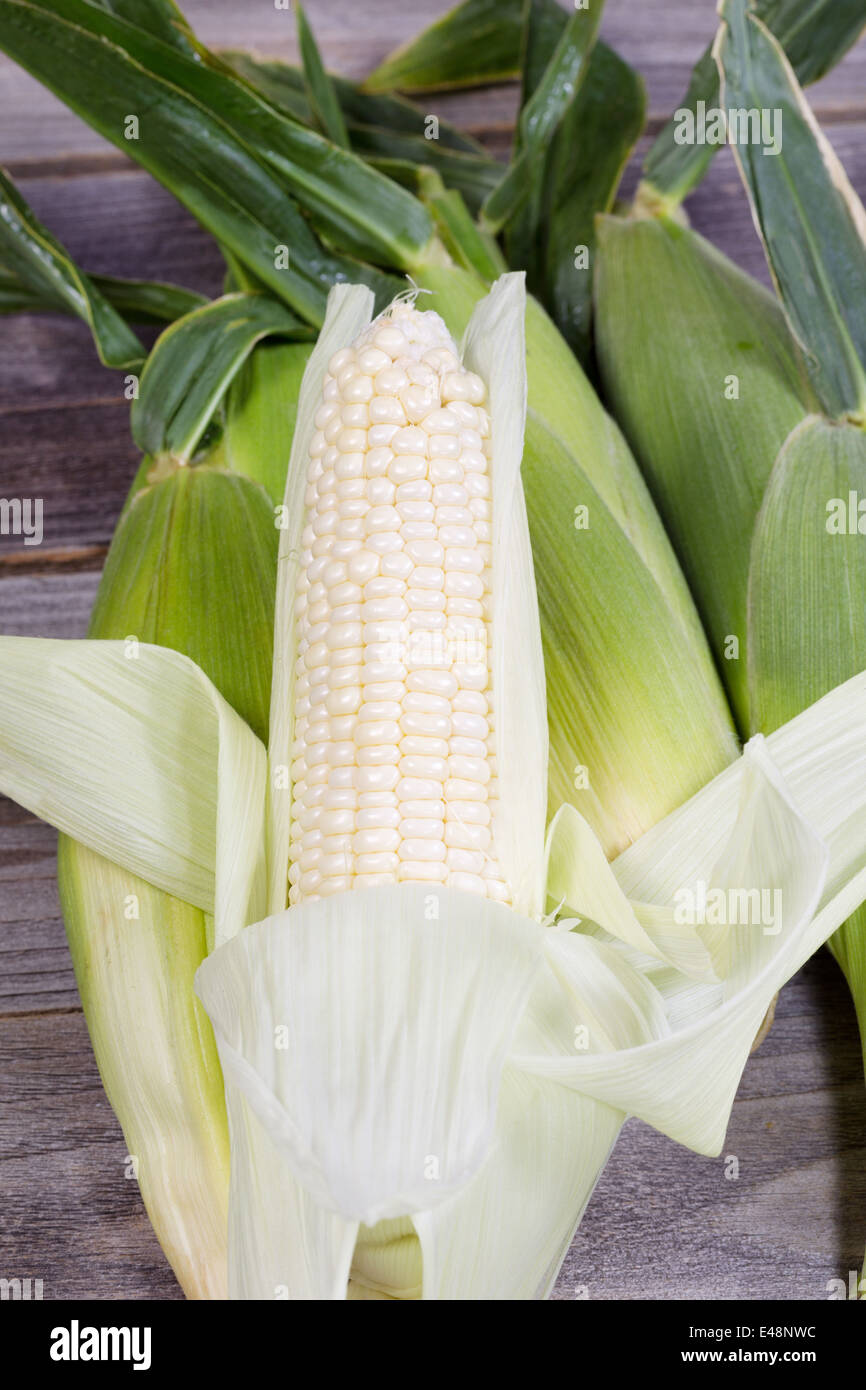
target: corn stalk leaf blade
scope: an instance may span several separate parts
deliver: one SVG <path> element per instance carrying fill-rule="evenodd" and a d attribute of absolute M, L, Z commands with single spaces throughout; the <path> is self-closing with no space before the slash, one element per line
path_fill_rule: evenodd
<path fill-rule="evenodd" d="M 301 4 L 296 3 L 295 7 L 297 23 L 298 40 L 303 68 L 304 83 L 310 108 L 317 127 L 334 144 L 346 149 L 350 148 L 350 141 L 338 99 L 332 83 L 326 71 L 311 28 Z"/>
<path fill-rule="evenodd" d="M 515 76 L 518 70 L 523 16 L 523 0 L 466 0 L 418 35 L 392 52 L 368 77 L 364 85 L 369 92 L 403 91 L 420 92 L 499 82 Z"/>
<path fill-rule="evenodd" d="M 65 249 L 40 222 L 4 171 L 0 168 L 0 265 L 7 274 L 6 292 L 15 300 L 15 285 L 20 286 L 25 295 L 32 295 L 46 307 L 59 308 L 80 318 L 89 328 L 101 360 L 108 367 L 130 370 L 139 367 L 146 353 L 143 345 L 95 283 L 78 268 Z"/>
<path fill-rule="evenodd" d="M 492 231 L 498 231 L 526 205 L 531 224 L 534 228 L 541 216 L 541 198 L 547 151 L 567 112 L 581 91 L 604 5 L 598 1 L 589 9 L 576 11 L 567 22 L 539 81 L 520 113 L 514 156 L 502 180 L 486 201 L 482 210 L 482 219 Z"/>
<path fill-rule="evenodd" d="M 270 289 L 312 324 L 321 323 L 329 284 L 344 278 L 370 283 L 383 300 L 392 297 L 397 283 L 381 272 L 324 247 L 297 206 L 291 190 L 316 184 L 329 202 L 351 206 L 369 195 L 367 210 L 376 203 L 377 190 L 389 204 L 390 184 L 344 151 L 338 153 L 345 179 L 330 175 L 332 145 L 284 120 L 226 73 L 189 57 L 134 26 L 80 0 L 59 0 L 49 13 L 28 0 L 2 0 L 0 7 L 0 47 L 60 97 L 86 121 L 165 184 L 200 222 L 252 269 Z M 310 158 L 309 179 L 282 149 L 279 154 L 268 146 L 268 131 L 279 137 L 297 130 Z M 349 240 L 355 235 L 345 207 L 334 211 Z M 260 114 L 264 128 L 236 132 L 230 121 L 255 124 Z M 420 208 L 420 233 L 430 238 L 429 216 Z M 399 260 L 390 229 L 385 236 Z M 275 162 L 268 162 L 261 148 L 268 147 Z"/>
<path fill-rule="evenodd" d="M 374 167 L 416 193 L 419 171 L 427 165 L 438 171 L 447 187 L 461 192 L 474 215 L 488 194 L 501 178 L 501 164 L 489 157 L 478 143 L 438 117 L 434 128 L 429 118 L 405 100 L 390 95 L 370 95 L 344 79 L 331 75 L 330 80 L 338 97 L 352 149 Z M 282 62 L 258 60 L 244 53 L 224 52 L 219 56 L 241 77 L 263 95 L 269 103 L 307 125 L 314 123 L 300 71 Z M 405 172 L 394 172 L 394 160 L 406 164 Z"/>
<path fill-rule="evenodd" d="M 848 414 L 866 420 L 866 329 L 861 308 L 866 301 L 866 214 L 835 154 L 811 112 L 780 44 L 742 0 L 727 0 L 722 9 L 723 22 L 714 49 L 722 79 L 723 104 L 731 108 L 781 113 L 782 144 L 770 158 L 762 143 L 736 143 L 734 149 L 760 235 L 793 333 L 802 347 L 813 384 L 826 412 L 833 418 Z"/>
<path fill-rule="evenodd" d="M 644 126 L 645 94 L 641 77 L 606 45 L 599 41 L 592 50 L 584 82 L 549 144 L 536 217 L 526 204 L 506 228 L 506 244 L 511 265 L 526 265 L 529 288 L 544 302 L 567 342 L 584 366 L 589 361 L 592 342 L 592 286 L 596 249 L 596 215 L 610 211 L 625 166 Z M 532 47 L 537 62 L 543 57 L 542 36 Z M 548 43 L 555 43 L 554 25 L 547 23 Z M 531 69 L 524 69 L 524 88 L 530 85 Z"/>
<path fill-rule="evenodd" d="M 751 8 L 777 38 L 787 54 L 801 84 L 807 85 L 820 79 L 842 58 L 863 32 L 866 16 L 863 0 L 751 0 Z M 696 117 L 701 102 L 705 112 L 718 107 L 721 99 L 718 70 L 709 44 L 693 69 L 687 91 L 681 103 L 655 140 L 644 162 L 644 176 L 656 196 L 669 205 L 677 205 L 698 185 L 717 151 L 717 146 L 682 138 L 688 120 Z"/>
<path fill-rule="evenodd" d="M 131 411 L 131 425 L 134 438 L 142 451 L 158 457 L 165 453 L 184 463 L 190 460 L 229 385 L 256 344 L 269 335 L 296 338 L 310 337 L 310 332 L 283 303 L 266 295 L 240 293 L 227 295 L 193 311 L 167 328 L 157 341 L 147 361 Z"/>

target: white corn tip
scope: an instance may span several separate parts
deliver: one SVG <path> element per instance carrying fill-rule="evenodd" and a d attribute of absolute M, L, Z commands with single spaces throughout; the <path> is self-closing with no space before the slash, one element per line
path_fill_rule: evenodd
<path fill-rule="evenodd" d="M 441 316 L 398 301 L 351 345 L 332 356 L 311 442 L 300 572 L 296 601 L 297 647 L 289 903 L 379 884 L 412 881 L 448 885 L 508 903 L 509 892 L 493 855 L 492 826 L 496 800 L 494 725 L 490 683 L 491 551 L 490 430 L 484 382 L 462 366 Z"/>

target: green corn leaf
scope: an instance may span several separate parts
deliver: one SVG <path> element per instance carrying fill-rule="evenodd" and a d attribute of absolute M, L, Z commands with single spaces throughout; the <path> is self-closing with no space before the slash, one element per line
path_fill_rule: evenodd
<path fill-rule="evenodd" d="M 142 451 L 157 457 L 165 453 L 182 462 L 189 462 L 229 384 L 255 345 L 265 336 L 310 337 L 309 330 L 280 302 L 262 294 L 231 294 L 209 303 L 170 326 L 159 338 L 146 363 L 131 413 L 132 434 Z"/>
<path fill-rule="evenodd" d="M 727 0 L 715 50 L 723 80 L 724 106 L 780 113 L 780 148 L 770 157 L 762 143 L 739 143 L 733 147 L 793 334 L 801 345 L 818 396 L 830 417 L 853 415 L 866 423 L 866 323 L 862 309 L 866 302 L 866 214 L 829 143 L 814 119 L 779 42 L 746 6 L 746 0 Z"/>
<path fill-rule="evenodd" d="M 92 4 L 135 25 L 144 31 L 175 47 L 181 52 L 193 57 L 196 52 L 194 35 L 185 17 L 172 0 L 89 0 Z M 48 10 L 53 9 L 53 0 L 34 0 L 35 3 Z"/>
<path fill-rule="evenodd" d="M 139 281 L 90 273 L 87 278 L 89 282 L 120 315 L 130 323 L 143 324 L 156 324 L 172 322 L 208 302 L 206 297 L 188 289 L 164 282 Z M 17 276 L 0 271 L 0 313 L 71 312 L 66 305 L 28 286 Z"/>
<path fill-rule="evenodd" d="M 353 146 L 358 130 L 373 129 L 382 134 L 392 133 L 396 136 L 415 136 L 424 139 L 429 117 L 409 101 L 396 95 L 371 93 L 354 83 L 333 73 L 330 79 L 336 93 Z M 261 59 L 241 51 L 219 50 L 218 58 L 263 95 L 270 104 L 286 112 L 305 124 L 310 124 L 312 116 L 302 73 L 299 68 L 278 60 Z M 484 155 L 483 147 L 475 139 L 444 120 L 439 119 L 437 146 L 469 154 Z"/>
<path fill-rule="evenodd" d="M 540 218 L 543 181 L 549 144 L 581 89 L 603 9 L 603 0 L 590 9 L 577 11 L 568 21 L 542 77 L 520 114 L 517 137 L 517 152 L 500 184 L 488 198 L 482 210 L 482 217 L 492 231 L 499 231 L 526 202 L 529 206 L 532 225 Z"/>
<path fill-rule="evenodd" d="M 439 174 L 433 169 L 419 169 L 419 191 L 432 212 L 440 238 L 456 264 L 476 272 L 484 281 L 491 282 L 508 268 L 495 239 L 473 220 L 462 197 L 456 189 L 446 190 Z"/>
<path fill-rule="evenodd" d="M 336 145 L 349 149 L 350 142 L 340 105 L 332 83 L 325 69 L 313 34 L 301 4 L 295 3 L 299 46 L 302 60 L 305 86 L 309 104 L 319 130 Z"/>
<path fill-rule="evenodd" d="M 85 0 L 58 0 L 52 10 L 124 50 L 135 63 L 169 83 L 211 113 L 254 151 L 261 162 L 277 171 L 289 193 L 300 200 L 323 229 L 351 254 L 407 269 L 430 253 L 431 225 L 423 207 L 349 153 L 273 109 L 198 43 L 194 59 L 153 37 L 136 26 L 95 9 Z"/>
<path fill-rule="evenodd" d="M 838 62 L 858 39 L 866 25 L 866 10 L 862 0 L 751 0 L 751 8 L 768 27 L 784 48 L 801 84 L 806 85 L 819 80 Z M 655 140 L 644 163 L 644 175 L 653 195 L 670 208 L 675 207 L 698 185 L 717 151 L 717 146 L 682 140 L 686 120 L 697 115 L 701 102 L 704 112 L 719 107 L 721 99 L 719 76 L 710 44 L 693 68 L 688 89 L 680 105 Z"/>
<path fill-rule="evenodd" d="M 510 264 L 526 266 L 530 288 L 544 302 L 566 340 L 585 366 L 591 353 L 592 286 L 596 247 L 596 216 L 611 209 L 623 170 L 644 126 L 645 94 L 640 76 L 601 41 L 592 50 L 584 82 L 550 143 L 537 218 L 526 205 L 507 227 L 506 242 Z M 542 8 L 529 30 L 524 72 L 524 91 L 533 91 L 546 54 L 556 46 L 557 25 Z M 561 11 L 560 31 L 566 21 Z"/>
<path fill-rule="evenodd" d="M 436 90 L 503 81 L 515 75 L 518 68 L 523 15 L 523 0 L 466 0 L 419 35 L 391 53 L 367 79 L 365 85 L 371 93 L 395 89 L 411 92 Z"/>
<path fill-rule="evenodd" d="M 207 297 L 191 290 L 169 283 L 134 280 L 98 275 L 90 275 L 91 281 L 122 316 L 133 323 L 170 323 L 209 303 Z"/>
<path fill-rule="evenodd" d="M 173 79 L 193 76 L 207 86 L 209 75 L 225 82 L 222 73 L 206 74 L 204 62 L 195 63 L 133 26 L 79 0 L 60 0 L 50 14 L 27 0 L 0 0 L 0 46 L 106 137 L 161 180 L 213 234 L 250 265 L 270 289 L 314 325 L 321 321 L 328 287 L 336 279 L 348 278 L 372 285 L 381 302 L 391 298 L 398 282 L 352 259 L 330 253 L 319 242 L 293 200 L 286 180 L 224 122 L 221 99 L 211 108 L 180 88 Z M 328 151 L 333 147 L 308 131 L 301 135 Z M 131 115 L 138 121 L 137 131 L 127 123 Z M 245 94 L 243 83 L 232 89 Z M 129 130 L 139 138 L 125 138 Z"/>
<path fill-rule="evenodd" d="M 437 117 L 434 139 L 428 117 L 404 100 L 391 96 L 371 96 L 347 81 L 331 76 L 330 80 L 338 98 L 352 148 L 375 168 L 391 176 L 394 160 L 406 162 L 406 174 L 397 180 L 414 192 L 417 180 L 408 172 L 416 166 L 432 166 L 440 173 L 446 185 L 460 192 L 474 215 L 503 175 L 500 163 L 485 154 L 480 145 Z M 273 105 L 305 124 L 313 124 L 313 115 L 300 72 L 284 63 L 260 61 L 242 53 L 229 52 L 219 55 L 235 72 L 256 89 Z"/>
<path fill-rule="evenodd" d="M 127 370 L 140 366 L 145 354 L 144 347 L 117 311 L 88 276 L 80 271 L 64 248 L 38 220 L 4 171 L 0 168 L 0 264 L 7 273 L 4 294 L 15 298 L 14 282 L 49 307 L 60 308 L 77 316 L 90 328 L 100 358 L 106 366 Z"/>

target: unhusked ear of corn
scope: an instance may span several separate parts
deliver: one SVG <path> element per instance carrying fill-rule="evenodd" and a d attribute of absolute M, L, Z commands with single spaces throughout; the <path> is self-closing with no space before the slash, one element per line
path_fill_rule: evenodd
<path fill-rule="evenodd" d="M 214 944 L 213 919 L 198 907 L 165 892 L 63 834 L 59 838 L 58 881 L 66 931 L 93 1048 L 107 1095 L 120 1122 L 151 1223 L 185 1292 L 189 1298 L 225 1298 L 229 1149 L 222 1074 L 209 1021 L 193 992 L 193 974 Z M 192 657 L 261 738 L 267 737 L 277 548 L 273 500 L 258 479 L 281 493 L 291 439 L 293 399 L 309 348 L 288 343 L 257 363 L 255 353 L 229 399 L 225 430 L 216 449 L 194 467 L 177 467 L 169 461 L 145 458 L 110 549 L 90 625 L 89 637 L 126 641 L 130 663 L 137 661 L 139 643 L 159 643 Z"/>
<path fill-rule="evenodd" d="M 770 471 L 788 434 L 809 411 L 811 398 L 802 367 L 778 305 L 770 294 L 696 233 L 665 215 L 642 215 L 639 208 L 632 217 L 600 217 L 595 282 L 597 352 L 605 390 L 641 466 L 687 575 L 742 732 L 751 732 L 746 654 L 748 570 L 752 532 Z"/>
<path fill-rule="evenodd" d="M 331 358 L 311 446 L 296 607 L 298 648 L 292 778 L 294 786 L 289 903 L 386 883 L 417 881 L 454 887 L 507 902 L 510 896 L 493 848 L 492 826 L 496 809 L 495 721 L 491 693 L 491 442 L 485 383 L 461 366 L 454 343 L 439 315 L 402 302 Z"/>

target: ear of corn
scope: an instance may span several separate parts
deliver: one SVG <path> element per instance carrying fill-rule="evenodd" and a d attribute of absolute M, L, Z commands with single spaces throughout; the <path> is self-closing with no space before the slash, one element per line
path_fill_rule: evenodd
<path fill-rule="evenodd" d="M 158 643 L 193 658 L 262 740 L 267 735 L 278 536 L 272 499 L 282 495 L 300 379 L 311 348 L 307 343 L 278 343 L 247 352 L 264 326 L 286 327 L 280 317 L 248 322 L 235 309 L 226 334 L 225 307 L 214 306 L 223 351 L 201 372 L 202 350 L 185 351 L 186 323 L 154 350 L 151 368 L 173 382 L 169 394 L 142 389 L 154 442 L 191 453 L 228 382 L 224 419 L 217 443 L 195 467 L 179 466 L 170 455 L 144 458 L 110 549 L 90 625 L 91 638 L 124 640 L 133 659 L 140 643 Z M 192 991 L 193 975 L 215 940 L 212 915 L 162 890 L 75 840 L 60 835 L 58 878 L 67 935 L 95 1055 L 109 1099 L 123 1129 L 149 1217 L 188 1297 L 225 1297 L 228 1184 L 228 1134 L 221 1072 L 209 1023 Z M 206 336 L 213 313 L 191 323 L 194 337 Z M 193 374 L 192 400 L 178 384 Z M 162 370 L 161 357 L 178 358 Z"/>
<path fill-rule="evenodd" d="M 751 538 L 766 483 L 776 457 L 789 432 L 807 415 L 811 400 L 795 348 L 779 308 L 770 295 L 692 231 L 664 217 L 601 218 L 599 229 L 599 261 L 596 274 L 596 331 L 598 355 L 605 388 L 648 481 L 699 606 L 710 642 L 743 732 L 751 729 L 746 665 L 747 585 Z"/>

